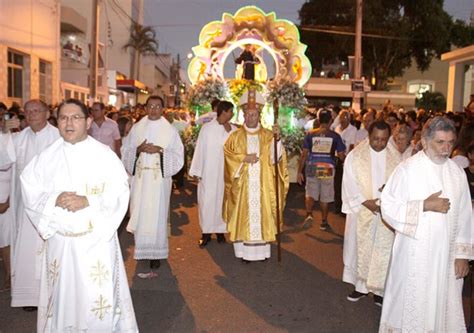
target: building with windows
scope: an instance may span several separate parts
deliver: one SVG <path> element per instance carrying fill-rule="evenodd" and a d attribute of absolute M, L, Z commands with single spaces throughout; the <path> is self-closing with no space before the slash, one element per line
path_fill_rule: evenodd
<path fill-rule="evenodd" d="M 0 0 L 0 100 L 9 106 L 14 102 L 20 105 L 33 98 L 39 98 L 50 104 L 58 103 L 61 99 L 59 88 L 60 56 L 59 50 L 60 36 L 59 30 L 60 20 L 60 13 L 59 2 L 55 0 L 44 0 L 40 1 L 20 0 L 11 1 L 5 0 Z"/>

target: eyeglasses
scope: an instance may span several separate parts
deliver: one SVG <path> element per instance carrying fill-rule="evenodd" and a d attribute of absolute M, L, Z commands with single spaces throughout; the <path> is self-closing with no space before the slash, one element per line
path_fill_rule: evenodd
<path fill-rule="evenodd" d="M 66 123 L 70 120 L 73 123 L 78 123 L 81 119 L 85 119 L 87 117 L 76 114 L 69 117 L 64 115 L 60 115 L 57 120 L 62 123 Z"/>
<path fill-rule="evenodd" d="M 147 108 L 154 110 L 153 109 L 159 110 L 162 109 L 162 106 L 158 104 L 150 104 L 152 105 L 147 105 Z"/>

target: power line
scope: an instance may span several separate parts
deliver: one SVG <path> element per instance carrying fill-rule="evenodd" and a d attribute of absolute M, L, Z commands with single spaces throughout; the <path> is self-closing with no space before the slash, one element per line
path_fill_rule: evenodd
<path fill-rule="evenodd" d="M 108 0 L 111 5 L 111 8 L 115 13 L 120 21 L 124 26 L 125 28 L 126 26 L 127 30 L 131 28 L 130 27 L 125 21 L 124 23 L 123 16 L 123 15 L 119 13 L 115 7 L 114 7 L 112 2 L 111 1 L 113 0 Z"/>
<path fill-rule="evenodd" d="M 346 31 L 323 28 L 308 27 L 302 26 L 301 25 L 300 30 L 318 32 L 331 34 L 355 36 L 355 32 Z M 375 34 L 362 33 L 362 36 L 365 37 L 375 38 L 386 39 L 400 40 L 409 41 L 413 39 L 403 37 L 391 36 Z"/>

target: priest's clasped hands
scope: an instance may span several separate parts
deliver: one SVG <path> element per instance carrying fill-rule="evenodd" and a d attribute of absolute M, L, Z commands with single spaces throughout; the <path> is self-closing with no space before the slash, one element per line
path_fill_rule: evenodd
<path fill-rule="evenodd" d="M 142 152 L 150 154 L 161 153 L 163 152 L 163 148 L 159 146 L 157 146 L 152 143 L 147 143 L 147 142 L 146 138 L 137 148 L 137 154 L 141 153 Z"/>
<path fill-rule="evenodd" d="M 56 202 L 56 206 L 62 208 L 71 212 L 75 212 L 85 208 L 89 206 L 89 203 L 87 197 L 85 196 L 78 195 L 74 192 L 63 192 L 57 197 Z"/>
<path fill-rule="evenodd" d="M 361 204 L 364 206 L 368 209 L 375 215 L 379 213 L 380 213 L 380 199 L 370 199 L 365 201 Z"/>
<path fill-rule="evenodd" d="M 424 200 L 423 205 L 423 211 L 429 211 L 441 213 L 445 214 L 449 211 L 450 207 L 450 202 L 448 198 L 444 198 L 440 197 L 442 191 L 438 191 L 438 192 L 432 194 L 427 198 Z"/>
<path fill-rule="evenodd" d="M 244 159 L 243 162 L 247 163 L 251 163 L 252 164 L 257 163 L 259 159 L 257 155 L 255 154 L 247 154 Z"/>

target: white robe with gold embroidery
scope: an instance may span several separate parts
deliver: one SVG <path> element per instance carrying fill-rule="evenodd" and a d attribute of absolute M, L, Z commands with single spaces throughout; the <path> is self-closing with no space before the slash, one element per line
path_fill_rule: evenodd
<path fill-rule="evenodd" d="M 342 188 L 343 212 L 347 214 L 345 228 L 343 258 L 344 264 L 343 281 L 354 285 L 356 291 L 363 293 L 371 292 L 383 297 L 385 280 L 393 241 L 393 232 L 382 221 L 380 214 L 373 214 L 361 204 L 367 200 L 380 198 L 380 189 L 385 183 L 395 167 L 400 161 L 399 153 L 395 150 L 388 147 L 379 152 L 374 151 L 370 146 L 368 138 L 359 144 L 348 155 L 344 164 L 344 170 Z"/>
<path fill-rule="evenodd" d="M 472 210 L 469 190 L 465 172 L 449 159 L 441 165 L 433 163 L 422 150 L 397 167 L 388 181 L 381 195 L 381 208 L 385 221 L 395 229 L 396 234 L 392 252 L 391 263 L 387 279 L 379 332 L 461 332 L 466 331 L 462 303 L 462 291 L 463 279 L 455 279 L 454 259 L 474 259 L 471 215 Z M 441 197 L 450 199 L 450 208 L 447 214 L 423 211 L 423 201 L 432 194 L 442 190 Z"/>
<path fill-rule="evenodd" d="M 80 331 L 97 332 L 137 332 L 137 327 L 120 248 L 116 231 L 120 224 L 127 209 L 129 194 L 127 175 L 119 159 L 109 148 L 90 137 L 73 145 L 59 139 L 28 164 L 21 176 L 22 189 L 27 214 L 46 243 L 42 256 L 41 284 L 37 328 L 37 332 L 76 332 Z M 63 192 L 74 192 L 79 195 L 87 196 L 89 206 L 74 213 L 55 206 L 57 196 Z"/>
<path fill-rule="evenodd" d="M 40 257 L 43 247 L 43 241 L 29 219 L 24 209 L 19 178 L 26 165 L 36 156 L 59 138 L 58 129 L 47 123 L 45 127 L 36 133 L 29 126 L 18 133 L 14 133 L 6 137 L 6 146 L 0 146 L 0 164 L 8 161 L 13 162 L 10 201 L 10 209 L 13 215 L 11 232 L 12 300 L 11 304 L 13 307 L 38 306 L 40 284 Z"/>
<path fill-rule="evenodd" d="M 168 221 L 170 200 L 172 184 L 172 177 L 182 168 L 184 161 L 184 149 L 177 130 L 163 117 L 152 121 L 145 117 L 133 126 L 129 134 L 130 139 L 122 147 L 122 160 L 128 172 L 133 174 L 135 164 L 135 173 L 132 177 L 130 211 L 130 219 L 127 227 L 128 231 L 134 234 L 135 244 L 134 259 L 164 259 L 168 257 Z M 148 143 L 152 143 L 163 148 L 163 155 L 141 153 L 136 161 L 136 148 L 146 139 Z"/>

